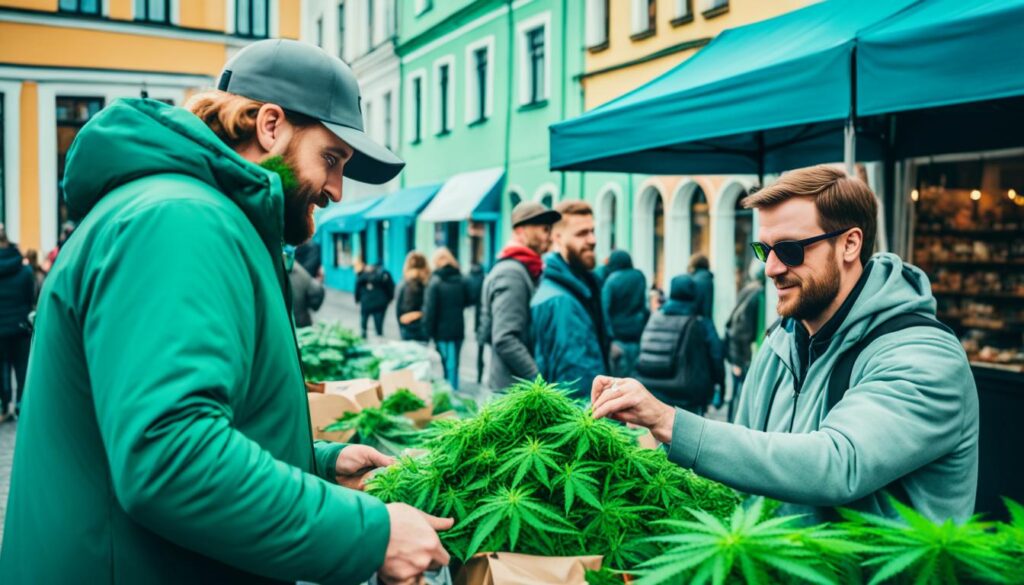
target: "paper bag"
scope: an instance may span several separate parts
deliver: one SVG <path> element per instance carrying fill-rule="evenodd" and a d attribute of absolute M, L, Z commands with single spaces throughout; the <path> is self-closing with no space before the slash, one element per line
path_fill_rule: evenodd
<path fill-rule="evenodd" d="M 362 408 L 348 397 L 337 395 L 331 395 L 311 392 L 306 395 L 309 401 L 310 417 L 314 440 L 325 440 L 337 442 L 347 442 L 354 434 L 354 430 L 345 431 L 325 432 L 321 430 L 333 423 L 346 412 L 358 412 Z"/>
<path fill-rule="evenodd" d="M 383 396 L 381 385 L 376 381 L 369 379 L 356 379 L 352 380 L 324 382 L 324 394 L 344 396 L 354 402 L 361 408 L 379 407 Z"/>
<path fill-rule="evenodd" d="M 417 380 L 413 371 L 410 368 L 391 372 L 381 373 L 379 378 L 383 397 L 387 397 L 402 389 L 407 389 L 425 402 L 426 407 L 404 414 L 407 418 L 411 419 L 418 428 L 422 428 L 428 425 L 433 418 L 433 412 L 432 397 L 433 389 L 431 384 Z"/>
<path fill-rule="evenodd" d="M 470 559 L 460 572 L 455 581 L 455 585 L 585 585 L 585 570 L 601 570 L 602 556 L 554 557 L 545 557 L 502 552 L 503 553 L 481 553 Z"/>

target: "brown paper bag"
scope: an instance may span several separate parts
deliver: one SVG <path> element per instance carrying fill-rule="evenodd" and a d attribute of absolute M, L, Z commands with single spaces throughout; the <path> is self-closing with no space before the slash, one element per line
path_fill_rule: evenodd
<path fill-rule="evenodd" d="M 545 557 L 502 552 L 477 554 L 465 565 L 456 578 L 455 585 L 585 585 L 585 570 L 601 570 L 602 556 L 554 557 Z"/>
<path fill-rule="evenodd" d="M 330 425 L 347 412 L 359 412 L 362 408 L 346 396 L 312 393 L 306 394 L 309 401 L 310 417 L 314 440 L 325 440 L 337 442 L 347 442 L 354 434 L 354 430 L 330 432 L 324 432 L 322 429 Z"/>
<path fill-rule="evenodd" d="M 360 408 L 379 407 L 383 396 L 381 385 L 376 381 L 369 379 L 356 379 L 352 380 L 324 382 L 324 394 L 344 396 L 356 403 Z"/>
<path fill-rule="evenodd" d="M 379 377 L 382 390 L 382 396 L 386 398 L 401 389 L 407 389 L 426 403 L 426 407 L 404 414 L 407 418 L 411 419 L 418 428 L 425 428 L 433 419 L 432 388 L 431 384 L 417 380 L 412 370 L 407 369 L 383 373 Z"/>

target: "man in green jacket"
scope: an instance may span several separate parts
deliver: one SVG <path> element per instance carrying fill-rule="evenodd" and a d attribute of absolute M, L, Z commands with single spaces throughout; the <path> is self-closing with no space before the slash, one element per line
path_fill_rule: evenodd
<path fill-rule="evenodd" d="M 86 124 L 69 152 L 65 184 L 68 207 L 82 222 L 61 252 L 41 294 L 0 559 L 0 583 L 42 583 L 362 583 L 376 570 L 385 583 L 415 583 L 424 571 L 449 561 L 435 531 L 451 524 L 402 505 L 387 505 L 357 490 L 366 471 L 391 461 L 371 448 L 312 441 L 308 408 L 291 320 L 289 283 L 282 260 L 282 242 L 298 244 L 312 236 L 312 210 L 341 200 L 342 177 L 380 184 L 398 174 L 404 163 L 363 135 L 357 83 L 346 65 L 317 48 L 291 41 L 272 40 L 252 44 L 227 64 L 217 91 L 195 96 L 188 111 L 148 100 L 120 100 Z"/>
<path fill-rule="evenodd" d="M 593 384 L 594 417 L 608 416 L 648 427 L 658 440 L 668 445 L 670 460 L 745 492 L 769 496 L 785 502 L 786 512 L 811 514 L 812 519 L 830 518 L 832 506 L 846 506 L 888 516 L 895 515 L 886 492 L 903 500 L 931 519 L 966 521 L 974 512 L 978 466 L 979 401 L 967 358 L 956 337 L 935 322 L 936 303 L 925 274 L 891 254 L 870 255 L 876 231 L 877 202 L 865 183 L 824 165 L 785 174 L 776 183 L 746 199 L 745 205 L 760 209 L 759 243 L 753 245 L 779 291 L 778 311 L 784 319 L 772 331 L 752 363 L 738 408 L 737 425 L 713 421 L 661 404 L 636 381 L 597 377 Z M 829 391 L 830 376 L 841 376 L 840 357 L 859 350 L 839 397 Z M 899 322 L 914 324 L 869 340 L 872 330 Z"/>

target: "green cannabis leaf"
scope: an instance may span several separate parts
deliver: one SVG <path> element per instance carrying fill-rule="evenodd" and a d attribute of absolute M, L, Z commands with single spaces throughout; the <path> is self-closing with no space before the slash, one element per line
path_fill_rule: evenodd
<path fill-rule="evenodd" d="M 305 379 L 310 382 L 320 382 L 336 380 L 347 380 L 359 378 L 376 378 L 379 374 L 378 360 L 372 354 L 358 335 L 337 324 L 317 324 L 311 327 L 297 329 L 296 333 Z"/>

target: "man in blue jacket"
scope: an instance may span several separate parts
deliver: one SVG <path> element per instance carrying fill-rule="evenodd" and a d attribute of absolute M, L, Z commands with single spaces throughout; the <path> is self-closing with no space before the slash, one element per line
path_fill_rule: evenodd
<path fill-rule="evenodd" d="M 592 388 L 595 417 L 607 416 L 649 427 L 656 439 L 670 446 L 668 457 L 678 464 L 743 491 L 776 498 L 786 503 L 784 513 L 807 513 L 814 520 L 828 519 L 837 505 L 894 517 L 895 510 L 885 492 L 905 502 L 933 521 L 966 521 L 974 512 L 978 471 L 979 403 L 968 359 L 956 336 L 935 320 L 936 304 L 925 273 L 892 254 L 870 255 L 877 222 L 877 199 L 862 181 L 826 165 L 786 173 L 774 184 L 746 199 L 744 205 L 760 209 L 759 241 L 752 244 L 779 292 L 780 325 L 773 327 L 751 365 L 734 424 L 709 420 L 659 402 L 637 381 L 596 377 Z"/>
<path fill-rule="evenodd" d="M 583 201 L 564 201 L 555 207 L 562 219 L 554 225 L 552 233 L 555 250 L 545 256 L 546 265 L 541 282 L 531 304 L 531 315 L 534 344 L 534 355 L 539 372 L 548 382 L 560 382 L 572 389 L 578 398 L 586 398 L 586 390 L 595 372 L 607 373 L 609 343 L 602 310 L 600 288 L 592 272 L 596 264 L 594 220 L 591 207 Z"/>

